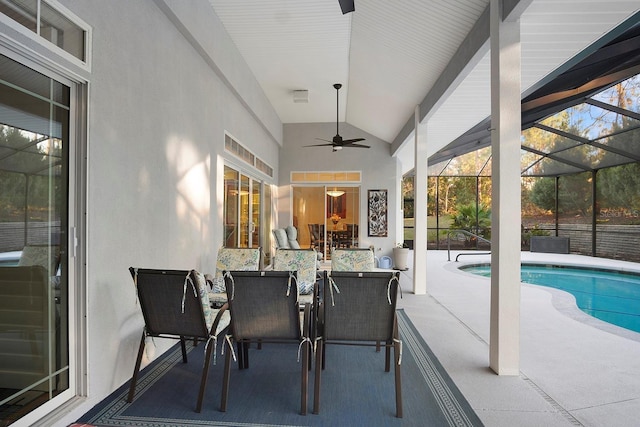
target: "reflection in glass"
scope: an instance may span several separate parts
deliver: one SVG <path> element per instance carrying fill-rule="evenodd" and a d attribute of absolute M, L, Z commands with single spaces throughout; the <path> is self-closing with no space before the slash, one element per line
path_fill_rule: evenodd
<path fill-rule="evenodd" d="M 265 232 L 271 232 L 264 229 L 267 222 L 263 221 L 263 215 L 271 216 L 271 192 L 263 196 L 269 200 L 262 201 L 263 183 L 239 172 L 228 166 L 224 166 L 224 239 L 223 246 L 231 248 L 237 247 L 244 248 L 254 247 L 252 248 L 264 247 L 264 241 Z M 268 202 L 263 213 L 262 204 Z"/>
<path fill-rule="evenodd" d="M 66 86 L 62 95 L 60 83 L 40 84 L 48 78 L 0 55 L 0 69 L 13 72 L 6 75 L 8 81 L 20 82 L 25 85 L 9 87 L 0 82 L 0 112 L 12 112 L 0 127 L 0 410 L 2 420 L 0 424 L 11 423 L 69 388 L 68 310 L 69 306 L 67 248 L 66 241 L 68 194 L 68 139 L 69 105 L 54 104 L 54 99 L 70 100 L 70 89 Z M 43 99 L 42 91 L 45 86 L 55 88 Z"/>

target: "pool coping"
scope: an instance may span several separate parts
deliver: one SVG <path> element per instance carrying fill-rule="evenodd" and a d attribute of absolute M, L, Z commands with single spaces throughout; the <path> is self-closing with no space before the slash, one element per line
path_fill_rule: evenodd
<path fill-rule="evenodd" d="M 553 307 L 562 314 L 576 321 L 598 329 L 633 341 L 640 342 L 640 333 L 603 321 L 584 312 L 577 306 L 575 297 L 569 292 L 546 286 L 521 282 L 521 286 L 541 290 L 547 292 L 552 296 L 551 301 Z M 543 265 L 559 265 L 565 267 L 599 270 L 609 270 L 640 275 L 640 264 L 624 261 L 570 254 L 559 257 L 554 253 L 554 260 L 549 260 L 547 256 L 522 251 L 521 256 L 521 263 Z M 450 263 L 444 266 L 445 269 L 459 274 L 472 275 L 473 277 L 490 281 L 489 277 L 478 275 L 463 271 L 463 267 L 482 264 L 490 264 L 490 259 L 488 255 L 487 258 L 469 260 Z"/>

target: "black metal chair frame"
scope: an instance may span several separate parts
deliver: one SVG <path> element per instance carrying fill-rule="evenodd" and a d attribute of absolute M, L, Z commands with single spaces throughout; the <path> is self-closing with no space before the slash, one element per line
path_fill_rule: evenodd
<path fill-rule="evenodd" d="M 321 372 L 325 367 L 325 347 L 329 344 L 376 346 L 383 342 L 385 347 L 385 372 L 390 372 L 390 358 L 391 348 L 394 348 L 394 362 L 396 409 L 396 417 L 403 418 L 402 403 L 401 376 L 400 364 L 401 360 L 401 343 L 399 338 L 396 311 L 396 304 L 399 285 L 399 272 L 332 272 L 330 277 L 325 276 L 322 302 L 318 308 L 316 357 L 313 413 L 318 415 L 320 407 Z"/>
<path fill-rule="evenodd" d="M 225 355 L 225 363 L 220 410 L 224 413 L 227 407 L 233 345 L 232 341 L 236 342 L 238 354 L 237 358 L 239 369 L 249 369 L 248 350 L 250 342 L 258 342 L 260 346 L 265 343 L 294 344 L 301 346 L 302 361 L 301 366 L 301 414 L 306 416 L 308 397 L 308 376 L 310 368 L 311 339 L 310 335 L 312 304 L 304 305 L 302 325 L 300 318 L 300 306 L 297 299 L 296 273 L 275 271 L 231 271 L 224 274 L 231 320 L 230 333 L 227 337 L 228 346 Z"/>
<path fill-rule="evenodd" d="M 127 402 L 132 402 L 134 395 L 142 358 L 144 353 L 146 337 L 153 337 L 179 339 L 181 346 L 183 363 L 187 363 L 186 339 L 193 339 L 196 343 L 199 338 L 206 341 L 213 338 L 214 342 L 206 346 L 205 356 L 196 408 L 196 412 L 201 412 L 204 395 L 212 353 L 216 346 L 217 334 L 222 332 L 218 328 L 223 315 L 227 308 L 226 304 L 219 309 L 210 329 L 207 329 L 204 311 L 200 297 L 197 293 L 195 282 L 195 271 L 144 269 L 131 268 L 129 269 L 136 286 L 140 305 L 145 322 L 128 394 Z M 191 284 L 187 284 L 187 278 L 191 278 Z"/>

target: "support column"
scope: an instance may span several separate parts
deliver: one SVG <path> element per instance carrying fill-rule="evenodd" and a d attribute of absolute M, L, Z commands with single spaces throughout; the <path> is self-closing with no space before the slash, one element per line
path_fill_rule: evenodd
<path fill-rule="evenodd" d="M 490 0 L 491 77 L 492 215 L 491 297 L 490 332 L 490 368 L 500 375 L 519 375 L 520 319 L 520 244 L 521 222 L 520 153 L 521 119 L 521 70 L 520 21 L 502 21 L 502 0 Z"/>
<path fill-rule="evenodd" d="M 592 256 L 595 257 L 597 256 L 597 174 L 598 170 L 593 170 L 591 180 L 592 178 L 592 231 L 591 235 L 592 239 Z"/>
<path fill-rule="evenodd" d="M 555 197 L 554 202 L 554 209 L 555 229 L 555 237 L 559 237 L 559 181 L 560 177 L 556 175 L 554 182 L 555 182 L 554 197 Z"/>
<path fill-rule="evenodd" d="M 422 136 L 422 141 L 420 141 L 419 134 L 419 106 L 415 106 L 414 155 L 414 168 L 415 172 L 414 189 L 414 235 L 413 274 L 414 292 L 416 295 L 421 294 L 426 294 L 427 290 L 426 276 L 427 270 L 426 265 L 427 249 L 427 156 L 426 141 L 428 137 L 428 132 Z"/>

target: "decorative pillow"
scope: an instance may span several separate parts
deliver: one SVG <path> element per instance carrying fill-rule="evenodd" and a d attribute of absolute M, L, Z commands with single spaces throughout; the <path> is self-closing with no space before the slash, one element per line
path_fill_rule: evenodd
<path fill-rule="evenodd" d="M 216 267 L 216 271 L 213 283 L 213 293 L 225 293 L 226 291 L 223 275 L 223 271 L 227 270 L 232 271 L 258 271 L 260 268 L 260 254 L 261 250 L 258 248 L 221 248 L 218 253 Z"/>
<path fill-rule="evenodd" d="M 204 275 L 199 272 L 195 270 L 192 270 L 192 276 L 194 280 L 197 291 L 200 298 L 204 313 L 206 326 L 208 331 L 210 330 L 214 320 L 215 320 L 215 316 L 211 307 L 209 298 L 208 293 L 208 286 L 205 279 Z"/>
<path fill-rule="evenodd" d="M 331 256 L 331 267 L 332 271 L 372 271 L 375 264 L 373 251 L 366 249 L 333 249 Z"/>
<path fill-rule="evenodd" d="M 273 233 L 276 239 L 276 242 L 277 248 L 281 248 L 285 249 L 290 248 L 286 230 L 284 229 L 275 229 L 274 228 Z"/>
<path fill-rule="evenodd" d="M 289 246 L 292 249 L 300 249 L 300 246 L 297 240 L 297 230 L 294 226 L 290 225 L 285 228 Z"/>
<path fill-rule="evenodd" d="M 317 256 L 315 250 L 277 250 L 274 259 L 273 269 L 276 271 L 297 271 L 298 290 L 301 295 L 307 295 L 313 293 L 316 277 L 316 266 Z"/>

